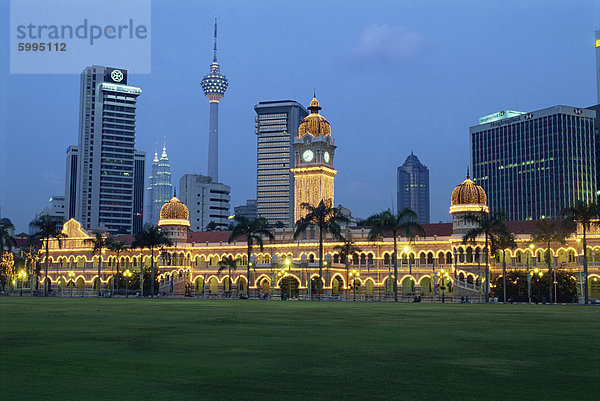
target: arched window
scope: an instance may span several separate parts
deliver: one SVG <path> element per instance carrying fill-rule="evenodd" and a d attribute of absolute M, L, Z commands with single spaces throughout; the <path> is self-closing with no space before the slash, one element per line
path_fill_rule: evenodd
<path fill-rule="evenodd" d="M 366 256 L 364 253 L 360 255 L 360 264 L 362 265 L 366 265 Z"/>
<path fill-rule="evenodd" d="M 340 259 L 340 257 L 338 253 L 335 253 L 333 256 L 333 263 L 339 263 Z"/>
<path fill-rule="evenodd" d="M 384 265 L 389 265 L 391 260 L 390 255 L 388 253 L 384 253 Z"/>
<path fill-rule="evenodd" d="M 434 263 L 434 257 L 433 252 L 429 252 L 427 255 L 427 264 L 429 265 L 433 265 Z"/>
<path fill-rule="evenodd" d="M 452 264 L 452 254 L 451 252 L 447 252 L 446 255 L 446 264 Z"/>

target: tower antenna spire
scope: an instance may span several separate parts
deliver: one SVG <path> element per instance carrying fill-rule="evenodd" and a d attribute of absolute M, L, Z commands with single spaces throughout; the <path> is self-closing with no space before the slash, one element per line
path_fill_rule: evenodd
<path fill-rule="evenodd" d="M 214 55 L 213 62 L 216 63 L 217 61 L 217 18 L 215 15 L 214 24 Z"/>

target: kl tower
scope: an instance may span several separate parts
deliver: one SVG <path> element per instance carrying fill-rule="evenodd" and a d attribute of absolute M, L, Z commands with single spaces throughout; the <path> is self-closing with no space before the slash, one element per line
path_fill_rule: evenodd
<path fill-rule="evenodd" d="M 210 72 L 201 80 L 201 85 L 206 97 L 209 99 L 210 108 L 209 131 L 208 164 L 208 176 L 212 178 L 214 182 L 218 182 L 218 108 L 220 99 L 223 97 L 228 86 L 228 80 L 220 71 L 220 66 L 217 61 L 217 20 L 215 16 L 214 31 L 214 54 L 213 61 L 210 67 Z"/>

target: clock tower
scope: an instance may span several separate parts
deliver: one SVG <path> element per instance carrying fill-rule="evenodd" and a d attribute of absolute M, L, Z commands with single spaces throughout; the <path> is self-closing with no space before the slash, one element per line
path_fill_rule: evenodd
<path fill-rule="evenodd" d="M 334 199 L 334 177 L 336 173 L 334 166 L 334 152 L 336 147 L 332 138 L 330 124 L 319 112 L 322 108 L 314 96 L 308 108 L 311 113 L 299 124 L 298 135 L 294 140 L 293 147 L 295 158 L 295 167 L 290 170 L 294 176 L 294 220 L 296 221 L 305 216 L 307 211 L 301 207 L 301 203 L 309 203 L 316 207 L 322 200 L 333 205 Z"/>

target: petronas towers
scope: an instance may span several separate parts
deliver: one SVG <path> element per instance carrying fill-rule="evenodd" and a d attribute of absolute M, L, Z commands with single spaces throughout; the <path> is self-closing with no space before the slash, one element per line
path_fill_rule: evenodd
<path fill-rule="evenodd" d="M 160 159 L 158 157 L 158 152 L 155 153 L 151 169 L 151 173 L 149 177 L 149 186 L 147 189 L 147 204 L 144 222 L 152 225 L 157 225 L 161 208 L 164 204 L 170 200 L 173 195 L 173 187 L 171 183 L 171 171 L 169 161 L 166 150 L 166 145 L 164 145 Z"/>

